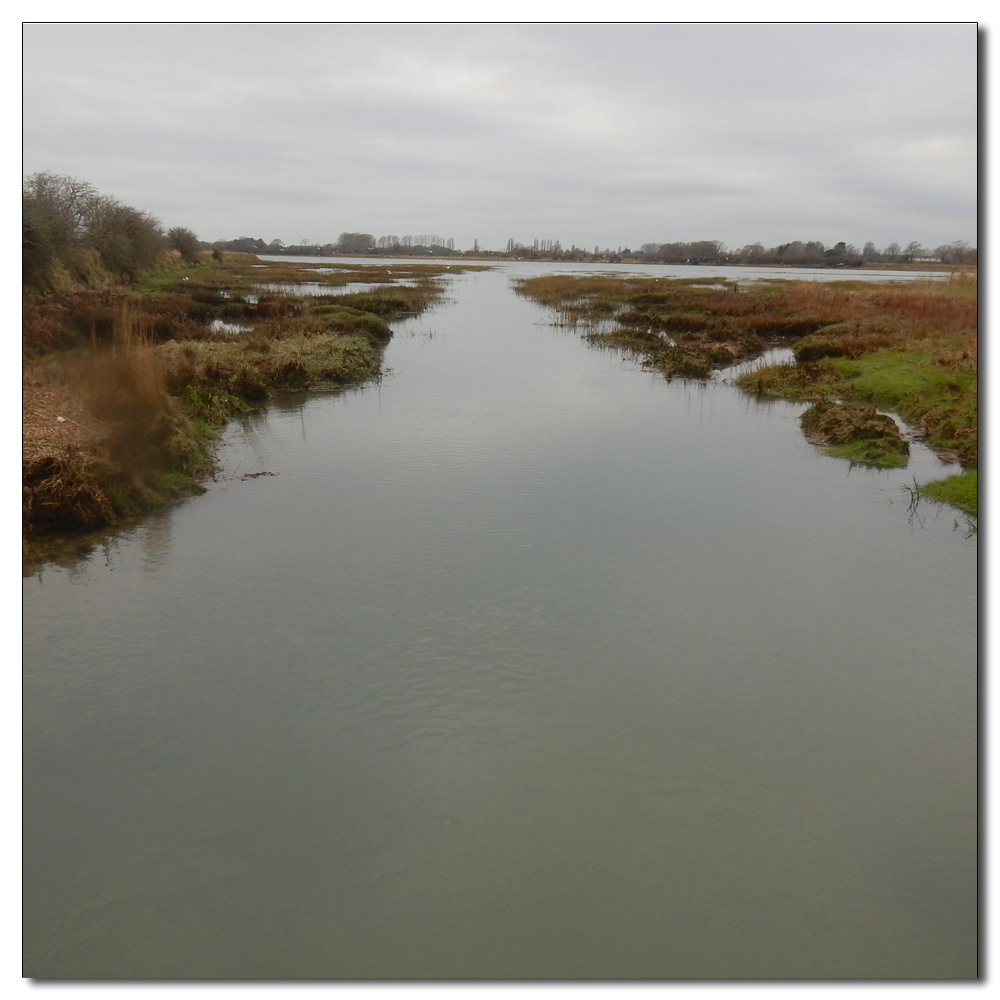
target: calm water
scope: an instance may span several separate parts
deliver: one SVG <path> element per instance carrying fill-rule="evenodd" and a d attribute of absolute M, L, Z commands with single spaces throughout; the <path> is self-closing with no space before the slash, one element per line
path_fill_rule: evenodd
<path fill-rule="evenodd" d="M 510 292 L 509 278 L 544 266 L 518 265 L 454 278 L 448 305 L 396 328 L 383 383 L 358 391 L 288 397 L 225 433 L 222 472 L 208 492 L 142 524 L 72 570 L 52 567 L 25 581 L 26 975 L 34 977 L 714 978 L 969 977 L 976 975 L 976 541 L 951 509 L 928 504 L 910 512 L 902 485 L 940 473 L 940 462 L 917 444 L 909 470 L 869 472 L 817 454 L 797 428 L 802 404 L 756 402 L 728 384 L 669 383 L 583 341 Z"/>

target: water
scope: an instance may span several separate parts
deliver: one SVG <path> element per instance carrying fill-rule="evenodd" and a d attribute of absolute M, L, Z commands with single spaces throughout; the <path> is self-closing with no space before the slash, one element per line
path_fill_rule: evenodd
<path fill-rule="evenodd" d="M 510 293 L 509 278 L 545 265 L 517 265 L 452 278 L 450 303 L 396 327 L 383 382 L 357 391 L 289 396 L 225 433 L 222 472 L 206 493 L 144 522 L 74 568 L 49 567 L 25 583 L 26 976 L 42 977 L 207 978 L 962 978 L 976 975 L 976 543 L 959 514 L 931 503 L 910 511 L 903 485 L 944 471 L 919 443 L 908 470 L 868 472 L 818 454 L 797 428 L 802 404 L 754 401 L 729 383 L 670 383 L 549 324 L 542 310 Z"/>
<path fill-rule="evenodd" d="M 287 283 L 269 282 L 256 285 L 257 291 L 276 295 L 294 297 L 302 296 L 307 297 L 325 296 L 382 290 L 387 286 L 383 283 L 379 285 L 367 282 L 349 282 L 341 284 L 332 284 L 317 282 L 307 282 Z M 396 282 L 401 285 L 406 282 Z"/>

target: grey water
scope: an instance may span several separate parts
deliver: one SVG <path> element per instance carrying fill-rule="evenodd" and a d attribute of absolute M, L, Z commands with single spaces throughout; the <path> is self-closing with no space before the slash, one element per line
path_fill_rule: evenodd
<path fill-rule="evenodd" d="M 821 455 L 799 432 L 800 403 L 757 401 L 720 376 L 708 384 L 666 381 L 613 352 L 597 350 L 511 290 L 510 278 L 547 267 L 519 263 L 450 278 L 448 302 L 395 328 L 382 381 L 357 390 L 288 396 L 226 429 L 209 491 L 113 536 L 80 563 L 46 566 L 24 582 L 25 976 L 40 978 L 295 979 L 955 979 L 977 975 L 976 766 L 976 537 L 954 509 L 921 501 L 914 510 L 904 487 L 950 471 L 917 441 L 907 470 L 869 471 Z"/>

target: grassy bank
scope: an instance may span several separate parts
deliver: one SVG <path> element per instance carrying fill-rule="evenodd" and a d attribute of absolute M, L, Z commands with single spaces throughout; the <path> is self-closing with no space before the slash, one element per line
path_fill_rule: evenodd
<path fill-rule="evenodd" d="M 896 412 L 945 457 L 953 457 L 972 470 L 978 459 L 977 289 L 976 274 L 955 273 L 944 281 L 896 283 L 767 281 L 743 286 L 715 277 L 676 279 L 602 276 L 546 276 L 518 281 L 517 292 L 555 310 L 559 323 L 579 329 L 591 344 L 630 352 L 668 378 L 708 379 L 715 370 L 759 356 L 767 347 L 784 346 L 794 349 L 794 362 L 756 369 L 736 380 L 744 390 L 755 394 L 813 401 L 816 405 L 802 416 L 806 435 L 830 454 L 863 464 L 887 467 L 906 465 L 908 447 L 892 420 L 877 413 L 876 407 Z M 927 488 L 923 494 L 952 502 L 953 491 Z M 975 490 L 974 475 L 962 488 Z M 968 498 L 957 506 L 970 510 Z"/>
<path fill-rule="evenodd" d="M 221 261 L 208 258 L 194 264 L 174 263 L 134 285 L 69 290 L 26 297 L 24 305 L 24 401 L 23 510 L 26 539 L 97 529 L 202 489 L 197 482 L 213 470 L 212 443 L 219 427 L 230 418 L 264 402 L 274 391 L 334 385 L 357 385 L 380 376 L 382 350 L 392 336 L 389 321 L 423 312 L 444 296 L 444 275 L 460 269 L 445 265 L 343 266 L 317 270 L 318 265 L 261 262 L 249 255 L 224 254 Z M 361 291 L 344 289 L 360 281 L 367 286 Z"/>
<path fill-rule="evenodd" d="M 956 475 L 924 484 L 919 491 L 920 495 L 939 502 L 947 503 L 974 517 L 978 517 L 978 491 L 977 470 L 971 469 Z"/>

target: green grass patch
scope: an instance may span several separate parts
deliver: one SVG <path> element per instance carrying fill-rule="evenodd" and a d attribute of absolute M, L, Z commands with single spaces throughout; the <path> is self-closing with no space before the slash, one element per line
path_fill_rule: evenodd
<path fill-rule="evenodd" d="M 847 460 L 854 464 L 879 468 L 902 468 L 908 464 L 908 454 L 901 454 L 885 449 L 880 442 L 870 441 L 854 441 L 841 445 L 821 447 L 822 452 L 828 456 Z"/>
<path fill-rule="evenodd" d="M 895 409 L 906 421 L 919 425 L 932 447 L 954 454 L 966 465 L 978 465 L 978 379 L 975 370 L 959 365 L 939 363 L 928 351 L 890 351 L 868 354 L 856 359 L 829 359 L 828 365 L 840 374 L 847 384 L 841 394 Z"/>
<path fill-rule="evenodd" d="M 849 383 L 852 394 L 884 406 L 895 406 L 910 398 L 934 396 L 949 396 L 960 394 L 976 381 L 975 373 L 960 373 L 933 363 L 930 352 L 896 350 L 873 352 L 854 359 L 842 358 L 829 358 L 829 365 Z"/>
<path fill-rule="evenodd" d="M 977 470 L 971 469 L 944 479 L 930 482 L 919 487 L 919 495 L 943 503 L 949 504 L 974 517 L 978 517 L 978 477 Z"/>
<path fill-rule="evenodd" d="M 868 353 L 856 358 L 825 358 L 819 361 L 763 367 L 739 377 L 736 382 L 745 390 L 759 395 L 808 400 L 850 399 L 863 401 L 896 411 L 908 422 L 919 427 L 932 447 L 958 458 L 966 466 L 978 465 L 978 381 L 973 362 L 945 358 L 926 350 L 893 350 Z"/>

